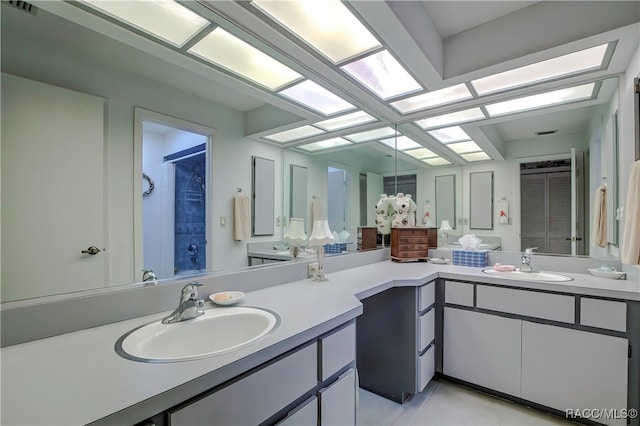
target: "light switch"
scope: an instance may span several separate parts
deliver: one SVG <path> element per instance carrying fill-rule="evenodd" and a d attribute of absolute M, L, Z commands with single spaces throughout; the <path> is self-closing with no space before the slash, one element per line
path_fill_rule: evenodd
<path fill-rule="evenodd" d="M 220 227 L 226 227 L 226 216 L 220 216 Z"/>

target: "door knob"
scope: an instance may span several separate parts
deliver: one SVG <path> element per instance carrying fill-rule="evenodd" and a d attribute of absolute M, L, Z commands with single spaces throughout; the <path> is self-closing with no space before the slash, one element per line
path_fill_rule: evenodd
<path fill-rule="evenodd" d="M 95 246 L 90 246 L 88 249 L 80 251 L 83 254 L 95 255 L 98 254 L 101 250 Z"/>

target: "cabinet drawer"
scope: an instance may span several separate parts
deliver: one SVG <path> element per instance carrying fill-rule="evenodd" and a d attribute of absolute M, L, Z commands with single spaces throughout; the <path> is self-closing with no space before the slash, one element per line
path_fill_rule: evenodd
<path fill-rule="evenodd" d="M 400 236 L 399 239 L 399 243 L 402 244 L 428 244 L 428 238 L 426 237 L 418 238 L 420 237 L 410 237 Z"/>
<path fill-rule="evenodd" d="M 393 255 L 394 257 L 403 258 L 427 258 L 428 256 L 428 251 L 426 250 L 414 250 L 410 251 L 399 251 L 395 254 Z"/>
<path fill-rule="evenodd" d="M 426 348 L 433 340 L 435 335 L 435 310 L 431 309 L 426 313 L 419 318 L 419 344 L 418 348 L 420 352 Z"/>
<path fill-rule="evenodd" d="M 395 228 L 397 230 L 399 238 L 400 237 L 422 237 L 426 238 L 428 235 L 428 228 L 415 229 L 411 229 Z"/>
<path fill-rule="evenodd" d="M 427 244 L 400 244 L 398 248 L 400 249 L 398 250 L 427 250 L 428 248 Z"/>
<path fill-rule="evenodd" d="M 351 369 L 340 377 L 339 379 L 328 387 L 319 391 L 320 415 L 320 425 L 333 426 L 338 425 L 342 426 L 355 425 L 356 418 L 355 407 L 355 398 L 356 390 L 355 371 Z M 315 422 L 310 424 L 317 424 Z"/>
<path fill-rule="evenodd" d="M 423 311 L 435 303 L 435 282 L 431 282 L 419 288 L 419 311 Z"/>
<path fill-rule="evenodd" d="M 514 314 L 569 323 L 575 323 L 575 298 L 570 296 L 522 290 L 502 288 L 479 285 L 477 287 L 477 307 L 497 311 Z"/>
<path fill-rule="evenodd" d="M 418 392 L 422 392 L 433 377 L 435 372 L 435 361 L 434 354 L 435 352 L 433 344 L 423 355 L 418 358 Z"/>
<path fill-rule="evenodd" d="M 607 329 L 624 332 L 626 332 L 626 317 L 627 307 L 625 302 L 611 301 L 587 298 L 581 298 L 580 319 L 580 324 L 582 325 Z"/>
<path fill-rule="evenodd" d="M 286 418 L 275 425 L 278 426 L 298 426 L 313 425 L 317 424 L 318 412 L 318 406 L 317 397 L 313 396 L 288 413 Z"/>
<path fill-rule="evenodd" d="M 320 366 L 319 377 L 322 382 L 355 360 L 356 352 L 356 326 L 353 322 L 352 324 L 340 330 L 319 339 L 320 349 Z"/>
<path fill-rule="evenodd" d="M 206 396 L 186 406 L 169 412 L 169 421 L 172 426 L 183 425 L 241 425 L 260 424 L 286 406 L 317 385 L 317 357 L 318 351 L 317 344 L 314 343 L 216 392 Z M 277 389 L 277 392 L 269 392 L 269 398 L 264 397 L 265 389 Z"/>
<path fill-rule="evenodd" d="M 445 303 L 474 307 L 474 289 L 472 284 L 455 282 L 450 281 L 446 281 L 445 286 Z"/>

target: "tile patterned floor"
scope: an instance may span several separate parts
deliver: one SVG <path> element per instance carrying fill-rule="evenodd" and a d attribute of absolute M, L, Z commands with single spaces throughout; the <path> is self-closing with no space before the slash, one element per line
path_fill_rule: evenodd
<path fill-rule="evenodd" d="M 517 426 L 576 425 L 576 423 L 517 404 L 488 395 L 448 381 L 434 381 L 421 393 L 416 395 L 404 404 L 398 404 L 367 391 L 361 389 L 357 415 L 357 426 L 393 426 L 466 425 L 504 425 Z"/>

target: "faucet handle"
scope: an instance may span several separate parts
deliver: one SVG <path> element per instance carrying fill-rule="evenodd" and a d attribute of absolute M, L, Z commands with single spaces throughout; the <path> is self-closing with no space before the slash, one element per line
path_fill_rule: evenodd
<path fill-rule="evenodd" d="M 204 286 L 204 285 L 196 281 L 189 283 L 184 286 L 181 293 L 182 295 L 182 300 L 187 299 L 187 300 L 191 299 L 195 300 L 197 298 L 198 294 L 198 287 L 200 287 Z"/>
<path fill-rule="evenodd" d="M 534 250 L 538 249 L 538 247 L 532 247 L 530 248 L 526 248 L 525 250 L 525 254 L 531 254 L 535 251 Z"/>

